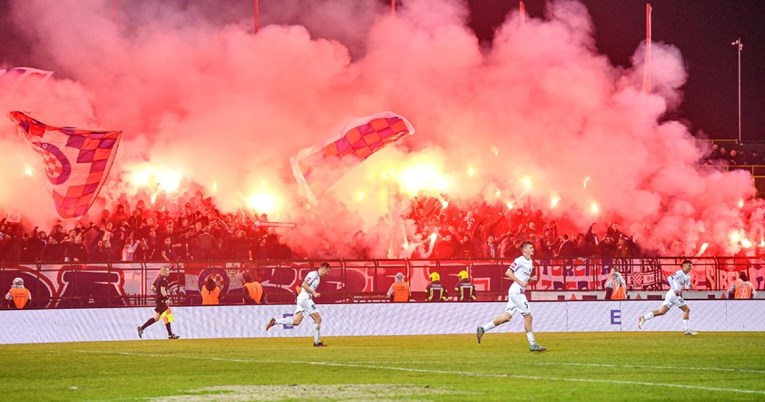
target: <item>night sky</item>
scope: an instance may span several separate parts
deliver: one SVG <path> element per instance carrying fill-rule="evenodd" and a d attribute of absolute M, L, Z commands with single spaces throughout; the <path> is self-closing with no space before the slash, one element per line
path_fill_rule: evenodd
<path fill-rule="evenodd" d="M 654 42 L 662 42 L 676 46 L 682 53 L 689 76 L 685 88 L 685 97 L 678 114 L 669 117 L 684 121 L 695 135 L 701 129 L 709 138 L 736 139 L 738 135 L 738 101 L 737 50 L 730 43 L 741 37 L 744 47 L 741 60 L 742 88 L 742 142 L 765 142 L 765 43 L 765 0 L 664 0 L 652 2 L 652 38 Z M 616 65 L 628 65 L 631 56 L 645 36 L 645 0 L 581 0 L 587 6 L 595 26 L 597 47 Z M 518 7 L 519 0 L 471 0 L 472 27 L 482 40 L 490 40 L 494 27 L 499 25 L 508 11 Z M 526 10 L 533 17 L 542 17 L 545 2 L 540 0 L 526 0 Z"/>
<path fill-rule="evenodd" d="M 765 62 L 765 0 L 663 0 L 653 2 L 653 40 L 674 45 L 681 50 L 689 74 L 684 101 L 677 113 L 666 117 L 685 121 L 693 134 L 702 131 L 710 138 L 723 139 L 736 139 L 738 134 L 737 99 L 737 51 L 730 43 L 740 36 L 744 44 L 741 63 L 742 75 L 742 135 L 744 142 L 765 142 L 765 78 L 763 78 Z M 645 0 L 582 0 L 589 10 L 596 28 L 596 41 L 598 50 L 607 55 L 613 64 L 627 65 L 631 56 L 645 35 Z M 0 65 L 46 68 L 43 61 L 35 60 L 28 45 L 16 32 L 8 18 L 9 0 L 0 0 Z M 509 11 L 518 7 L 518 0 L 469 0 L 471 15 L 470 26 L 488 47 L 494 30 L 502 22 Z M 527 12 L 533 17 L 543 17 L 545 0 L 526 0 Z M 269 0 L 261 0 L 261 7 L 266 7 Z"/>

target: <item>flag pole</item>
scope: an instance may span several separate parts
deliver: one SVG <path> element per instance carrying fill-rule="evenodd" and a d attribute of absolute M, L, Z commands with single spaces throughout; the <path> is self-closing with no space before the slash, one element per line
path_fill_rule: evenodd
<path fill-rule="evenodd" d="M 254 0 L 254 33 L 257 33 L 259 30 L 259 0 Z"/>
<path fill-rule="evenodd" d="M 652 9 L 650 3 L 646 3 L 646 40 L 645 61 L 644 65 L 643 88 L 643 93 L 648 93 L 652 90 L 651 75 L 651 61 L 652 31 L 651 13 Z"/>
<path fill-rule="evenodd" d="M 742 144 L 742 136 L 741 113 L 741 53 L 743 49 L 743 44 L 740 38 L 739 38 L 734 42 L 730 44 L 737 48 L 738 58 L 738 141 L 739 145 Z"/>

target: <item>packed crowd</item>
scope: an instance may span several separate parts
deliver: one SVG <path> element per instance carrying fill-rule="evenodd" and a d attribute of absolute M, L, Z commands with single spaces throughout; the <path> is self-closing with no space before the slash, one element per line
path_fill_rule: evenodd
<path fill-rule="evenodd" d="M 131 211 L 129 202 L 123 198 L 116 205 L 114 212 L 104 209 L 100 218 L 95 222 L 78 222 L 73 227 L 65 228 L 62 223 L 56 223 L 48 232 L 37 227 L 28 230 L 22 222 L 0 220 L 0 261 L 43 262 L 132 261 L 214 260 L 218 259 L 241 260 L 291 257 L 290 249 L 281 243 L 274 229 L 267 226 L 268 217 L 264 214 L 257 216 L 241 213 L 222 213 L 213 206 L 211 200 L 198 195 L 174 212 L 164 206 L 159 208 L 140 199 Z"/>
<path fill-rule="evenodd" d="M 712 143 L 711 152 L 707 159 L 711 162 L 721 162 L 727 165 L 737 166 L 740 165 L 765 165 L 765 157 L 762 155 L 755 149 L 748 150 L 736 144 L 722 144 Z"/>
<path fill-rule="evenodd" d="M 643 251 L 633 239 L 622 232 L 617 224 L 611 224 L 596 231 L 597 224 L 592 224 L 586 232 L 578 232 L 571 222 L 558 223 L 540 210 L 527 207 L 508 207 L 502 204 L 490 205 L 483 202 L 463 208 L 454 207 L 443 194 L 440 198 L 421 196 L 415 197 L 409 217 L 416 223 L 417 231 L 405 256 L 416 259 L 423 258 L 447 259 L 452 258 L 516 258 L 521 243 L 527 241 L 534 244 L 536 258 L 608 257 L 629 258 L 643 256 Z"/>
<path fill-rule="evenodd" d="M 273 224 L 265 214 L 223 213 L 217 210 L 210 199 L 199 194 L 168 208 L 166 203 L 151 203 L 140 199 L 132 209 L 129 201 L 124 198 L 115 203 L 114 213 L 105 208 L 100 217 L 93 222 L 83 220 L 68 228 L 61 221 L 48 230 L 5 219 L 0 222 L 0 261 L 13 262 L 160 261 L 282 259 L 312 257 L 287 246 L 280 236 Z M 637 244 L 614 223 L 596 233 L 595 224 L 585 232 L 578 232 L 564 222 L 565 230 L 541 211 L 522 207 L 510 209 L 503 205 L 491 206 L 485 203 L 457 207 L 445 200 L 445 195 L 436 197 L 421 195 L 413 198 L 406 219 L 417 229 L 406 241 L 399 255 L 387 255 L 391 257 L 422 259 L 483 258 L 514 258 L 521 242 L 529 241 L 534 244 L 537 257 L 636 257 L 643 254 Z M 367 246 L 374 239 L 363 232 L 358 232 L 350 241 L 351 255 L 336 256 L 344 258 L 371 258 L 384 256 L 372 255 Z"/>

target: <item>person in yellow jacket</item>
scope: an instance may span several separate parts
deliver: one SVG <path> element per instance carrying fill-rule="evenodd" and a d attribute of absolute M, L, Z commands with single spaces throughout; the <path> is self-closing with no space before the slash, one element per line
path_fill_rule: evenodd
<path fill-rule="evenodd" d="M 752 284 L 749 280 L 746 272 L 742 270 L 739 274 L 739 278 L 737 278 L 731 286 L 729 290 L 729 298 L 738 299 L 753 299 L 756 293 Z"/>
<path fill-rule="evenodd" d="M 427 302 L 439 302 L 448 300 L 447 295 L 447 291 L 445 287 L 440 283 L 440 274 L 436 272 L 430 273 L 430 284 L 428 284 L 426 288 L 427 298 Z"/>
<path fill-rule="evenodd" d="M 395 281 L 390 287 L 387 293 L 387 297 L 394 303 L 399 302 L 408 302 L 410 298 L 410 292 L 409 285 L 404 281 L 404 277 L 403 273 L 398 272 L 395 276 Z"/>
<path fill-rule="evenodd" d="M 212 276 L 209 276 L 205 284 L 201 289 L 202 301 L 202 305 L 218 305 L 221 291 L 220 287 L 217 284 Z"/>
<path fill-rule="evenodd" d="M 243 279 L 244 283 L 243 288 L 243 300 L 245 305 L 265 304 L 264 291 L 262 286 L 259 282 L 255 280 L 254 276 L 248 272 L 243 273 Z"/>
<path fill-rule="evenodd" d="M 13 282 L 12 286 L 6 295 L 6 299 L 8 302 L 11 308 L 22 309 L 26 307 L 31 299 L 31 294 L 29 290 L 24 287 L 24 283 L 22 278 L 16 277 Z"/>
<path fill-rule="evenodd" d="M 475 287 L 475 285 L 471 283 L 469 278 L 469 274 L 467 270 L 463 270 L 458 273 L 458 278 L 460 281 L 455 288 L 456 296 L 456 300 L 461 302 L 465 302 L 476 301 L 477 297 L 477 293 Z"/>

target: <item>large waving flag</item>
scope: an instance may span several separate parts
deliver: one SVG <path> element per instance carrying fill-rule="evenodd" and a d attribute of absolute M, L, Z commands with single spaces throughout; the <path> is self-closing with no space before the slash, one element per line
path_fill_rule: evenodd
<path fill-rule="evenodd" d="M 93 131 L 74 128 L 49 126 L 22 113 L 16 111 L 10 113 L 10 117 L 16 122 L 20 135 L 42 158 L 56 210 L 63 219 L 82 216 L 89 208 L 97 196 L 111 168 L 121 136 L 121 131 Z"/>
<path fill-rule="evenodd" d="M 381 113 L 352 120 L 345 127 L 338 136 L 331 138 L 321 145 L 303 149 L 290 159 L 293 174 L 307 199 L 315 204 L 320 196 L 345 174 L 368 157 L 388 144 L 395 142 L 406 136 L 414 134 L 414 127 L 403 117 L 392 112 L 387 111 Z"/>

